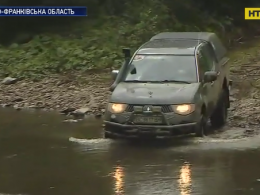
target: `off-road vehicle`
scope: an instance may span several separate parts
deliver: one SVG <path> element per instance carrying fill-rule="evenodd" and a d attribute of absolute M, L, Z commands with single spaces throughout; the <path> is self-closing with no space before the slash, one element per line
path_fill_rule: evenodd
<path fill-rule="evenodd" d="M 112 94 L 106 110 L 104 121 L 104 132 L 105 138 L 131 138 L 143 136 L 153 136 L 159 138 L 166 138 L 185 133 L 195 133 L 196 136 L 202 136 L 206 135 L 208 130 L 207 123 L 210 120 L 212 126 L 218 128 L 222 126 L 226 123 L 227 115 L 227 111 L 230 105 L 229 96 L 229 92 L 232 81 L 229 80 L 230 72 L 226 49 L 216 34 L 205 32 L 165 32 L 152 37 L 149 41 L 145 43 L 131 56 L 130 49 L 122 49 L 125 56 L 125 62 L 119 71 L 117 70 L 112 71 L 114 82 L 111 88 Z"/>

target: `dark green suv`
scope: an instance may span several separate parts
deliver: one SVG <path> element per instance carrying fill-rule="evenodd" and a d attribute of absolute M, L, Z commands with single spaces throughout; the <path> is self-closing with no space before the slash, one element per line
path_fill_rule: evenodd
<path fill-rule="evenodd" d="M 205 32 L 165 32 L 152 37 L 152 39 L 141 46 L 132 56 L 129 49 L 124 49 L 125 61 L 120 70 L 115 70 L 112 72 L 115 80 L 111 88 L 112 94 L 106 110 L 104 121 L 104 130 L 105 138 L 133 138 L 144 137 L 169 138 L 180 134 L 193 133 L 197 136 L 203 136 L 207 134 L 208 128 L 207 123 L 210 119 L 212 126 L 219 128 L 225 124 L 227 117 L 227 111 L 230 105 L 229 98 L 229 92 L 232 82 L 229 80 L 230 70 L 228 62 L 229 60 L 226 56 L 227 51 L 216 34 Z"/>

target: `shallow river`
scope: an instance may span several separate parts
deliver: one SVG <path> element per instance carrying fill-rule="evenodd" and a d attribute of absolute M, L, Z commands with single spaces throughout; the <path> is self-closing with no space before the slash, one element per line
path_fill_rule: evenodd
<path fill-rule="evenodd" d="M 190 137 L 176 139 L 168 143 L 143 143 L 111 142 L 101 138 L 101 121 L 91 119 L 77 123 L 63 123 L 60 115 L 38 112 L 19 112 L 11 110 L 0 110 L 0 194 L 23 195 L 131 195 L 151 195 L 155 194 L 164 195 L 260 195 L 260 189 L 260 141 L 258 137 L 241 139 L 239 135 L 240 130 L 231 130 L 211 135 L 207 138 L 201 139 Z"/>

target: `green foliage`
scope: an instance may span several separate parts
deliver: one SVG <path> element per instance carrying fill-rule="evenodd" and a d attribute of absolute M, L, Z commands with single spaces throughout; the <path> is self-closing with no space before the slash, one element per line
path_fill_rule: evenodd
<path fill-rule="evenodd" d="M 230 0 L 226 1 L 222 4 L 217 0 L 208 1 L 204 0 L 198 0 L 195 2 L 191 0 L 176 1 L 162 0 L 135 0 L 131 1 L 121 0 L 108 0 L 104 1 L 84 0 L 79 0 L 73 5 L 89 5 L 91 16 L 87 18 L 83 19 L 74 18 L 70 19 L 65 18 L 47 19 L 46 18 L 20 21 L 22 20 L 4 20 L 7 30 L 1 29 L 0 33 L 5 36 L 1 36 L 3 44 L 8 38 L 15 43 L 8 46 L 4 46 L 0 47 L 0 75 L 8 75 L 20 77 L 35 77 L 40 78 L 49 74 L 62 73 L 74 71 L 84 71 L 94 69 L 100 69 L 113 66 L 114 67 L 120 65 L 122 61 L 121 48 L 128 47 L 135 49 L 155 34 L 164 31 L 206 31 L 215 32 L 224 38 L 230 38 L 230 35 L 242 34 L 241 29 L 246 25 L 242 17 L 237 17 L 237 10 L 240 10 L 243 17 L 243 8 L 249 4 Z M 20 30 L 14 28 L 18 22 L 26 23 L 27 28 Z M 21 44 L 17 34 L 21 37 L 21 34 L 28 34 L 22 38 L 26 43 Z M 26 41 L 32 34 L 34 34 L 33 39 Z M 253 7 L 255 1 L 249 1 Z M 57 0 L 52 2 L 57 4 Z M 67 1 L 66 5 L 71 4 Z"/>

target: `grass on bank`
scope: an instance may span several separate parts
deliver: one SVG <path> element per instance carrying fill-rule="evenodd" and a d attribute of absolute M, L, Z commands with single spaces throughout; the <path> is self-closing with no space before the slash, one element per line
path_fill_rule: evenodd
<path fill-rule="evenodd" d="M 77 71 L 84 72 L 94 69 L 104 69 L 110 67 L 117 67 L 122 63 L 123 57 L 121 53 L 122 48 L 129 47 L 134 50 L 153 35 L 163 31 L 201 31 L 220 32 L 224 23 L 230 24 L 229 19 L 219 17 L 218 21 L 193 9 L 188 7 L 186 11 L 190 11 L 190 19 L 184 18 L 177 18 L 174 14 L 170 14 L 166 5 L 161 5 L 159 1 L 150 1 L 147 7 L 148 3 L 134 6 L 131 4 L 123 17 L 111 17 L 105 16 L 94 19 L 87 18 L 66 27 L 62 26 L 58 26 L 58 32 L 44 33 L 37 35 L 29 42 L 21 45 L 14 43 L 8 47 L 0 47 L 0 76 L 12 76 L 22 78 L 37 78 L 39 79 L 51 74 L 60 74 Z M 237 28 L 233 28 L 229 34 L 224 34 L 218 33 L 224 37 L 229 37 L 242 33 L 241 29 Z"/>

